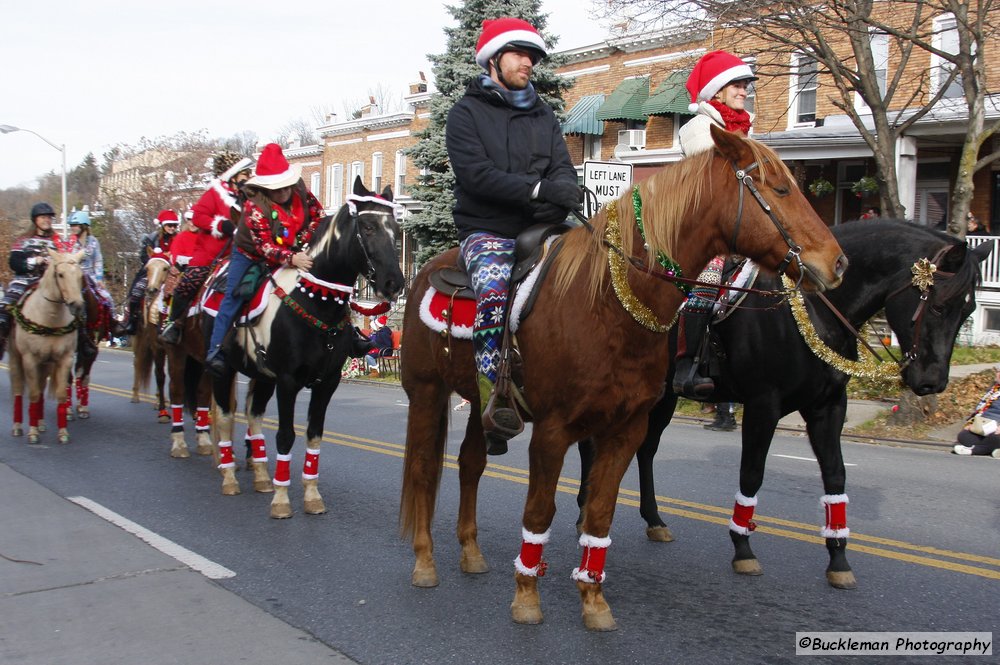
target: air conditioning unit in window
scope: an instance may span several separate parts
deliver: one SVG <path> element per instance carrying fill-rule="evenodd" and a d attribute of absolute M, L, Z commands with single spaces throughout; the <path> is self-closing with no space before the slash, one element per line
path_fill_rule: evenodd
<path fill-rule="evenodd" d="M 618 144 L 624 145 L 633 150 L 644 149 L 646 144 L 646 130 L 633 129 L 631 130 L 620 130 L 618 136 Z"/>

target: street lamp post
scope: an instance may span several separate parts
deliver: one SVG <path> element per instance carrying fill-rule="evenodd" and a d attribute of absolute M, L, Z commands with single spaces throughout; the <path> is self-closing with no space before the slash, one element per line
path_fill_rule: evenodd
<path fill-rule="evenodd" d="M 57 145 L 32 130 L 4 124 L 0 124 L 0 133 L 7 134 L 12 132 L 21 131 L 33 134 L 54 148 L 60 151 L 62 156 L 62 175 L 61 179 L 62 197 L 62 208 L 61 227 L 60 231 L 64 236 L 67 231 L 67 199 L 66 176 L 66 155 L 65 144 Z"/>

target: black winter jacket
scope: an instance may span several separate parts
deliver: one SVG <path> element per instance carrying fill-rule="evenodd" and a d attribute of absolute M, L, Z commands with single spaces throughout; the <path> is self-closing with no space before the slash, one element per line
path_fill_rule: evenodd
<path fill-rule="evenodd" d="M 521 231 L 535 223 L 531 214 L 538 204 L 530 199 L 534 186 L 543 178 L 577 183 L 577 176 L 566 146 L 559 123 L 550 106 L 539 98 L 531 109 L 521 110 L 512 107 L 498 94 L 485 88 L 477 77 L 468 87 L 464 95 L 449 112 L 446 128 L 446 145 L 451 165 L 456 176 L 454 218 L 460 241 L 475 232 L 486 231 L 502 237 L 513 238 Z"/>

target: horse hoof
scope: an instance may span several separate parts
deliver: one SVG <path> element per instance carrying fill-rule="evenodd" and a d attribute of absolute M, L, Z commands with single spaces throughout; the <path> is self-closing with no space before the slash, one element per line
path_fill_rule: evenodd
<path fill-rule="evenodd" d="M 733 571 L 738 574 L 752 576 L 759 576 L 763 574 L 763 572 L 758 560 L 754 558 L 755 559 L 735 559 L 732 563 Z"/>
<path fill-rule="evenodd" d="M 583 615 L 584 626 L 588 630 L 592 631 L 605 632 L 617 630 L 617 625 L 609 608 L 595 613 L 588 613 Z"/>
<path fill-rule="evenodd" d="M 173 458 L 182 459 L 190 458 L 190 454 L 186 446 L 179 446 L 171 448 L 170 455 Z"/>
<path fill-rule="evenodd" d="M 429 568 L 414 569 L 411 576 L 411 584 L 416 587 L 421 588 L 432 588 L 439 585 L 439 580 L 434 565 Z"/>
<path fill-rule="evenodd" d="M 209 444 L 199 444 L 196 449 L 196 453 L 201 456 L 207 456 L 213 454 L 213 447 Z"/>
<path fill-rule="evenodd" d="M 27 439 L 27 443 L 30 445 L 35 445 L 39 443 L 40 439 L 39 434 L 35 433 L 29 433 Z"/>
<path fill-rule="evenodd" d="M 467 555 L 463 553 L 460 560 L 460 565 L 462 572 L 470 574 L 481 574 L 489 572 L 490 568 L 484 557 L 480 554 L 476 555 Z"/>
<path fill-rule="evenodd" d="M 524 625 L 537 625 L 543 623 L 543 614 L 539 606 L 528 606 L 511 604 L 511 612 L 512 620 L 516 623 Z"/>
<path fill-rule="evenodd" d="M 270 517 L 274 519 L 287 519 L 292 517 L 294 513 L 293 512 L 290 505 L 286 504 L 280 504 L 276 505 L 272 504 L 270 511 Z"/>
<path fill-rule="evenodd" d="M 68 433 L 66 434 L 60 434 L 58 437 L 58 443 L 63 444 L 68 444 L 70 441 L 70 437 Z"/>
<path fill-rule="evenodd" d="M 172 422 L 171 417 L 164 412 L 159 413 L 157 418 L 157 422 L 163 424 Z"/>
<path fill-rule="evenodd" d="M 673 542 L 674 538 L 671 532 L 667 526 L 657 526 L 655 527 L 648 527 L 646 530 L 647 539 L 654 542 Z"/>
<path fill-rule="evenodd" d="M 19 425 L 12 426 L 12 436 L 19 437 L 24 435 L 24 431 L 23 427 Z"/>
<path fill-rule="evenodd" d="M 73 411 L 72 410 L 68 410 L 66 416 L 67 421 L 74 421 L 75 419 L 75 415 Z"/>
<path fill-rule="evenodd" d="M 224 483 L 222 487 L 222 494 L 225 496 L 232 496 L 239 495 L 241 491 L 238 483 Z"/>
<path fill-rule="evenodd" d="M 849 590 L 857 588 L 857 582 L 852 570 L 846 571 L 827 571 L 826 575 L 829 585 L 835 588 Z"/>
<path fill-rule="evenodd" d="M 88 410 L 82 409 L 78 409 L 78 411 L 77 415 L 79 419 L 84 420 L 88 419 L 90 418 L 90 414 Z"/>
<path fill-rule="evenodd" d="M 39 421 L 37 428 L 38 432 L 42 433 L 47 431 L 47 426 L 44 421 Z"/>
<path fill-rule="evenodd" d="M 130 399 L 131 404 L 132 403 L 139 403 L 140 401 L 140 399 L 136 397 L 134 397 Z"/>
<path fill-rule="evenodd" d="M 315 515 L 325 514 L 327 510 L 321 498 L 317 500 L 305 500 L 303 509 L 306 514 Z"/>
<path fill-rule="evenodd" d="M 272 481 L 268 480 L 254 480 L 254 491 L 258 493 L 273 493 L 274 491 L 273 485 Z"/>

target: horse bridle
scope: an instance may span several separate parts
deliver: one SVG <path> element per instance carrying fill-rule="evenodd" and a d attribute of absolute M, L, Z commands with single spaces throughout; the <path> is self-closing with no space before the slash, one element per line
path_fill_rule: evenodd
<path fill-rule="evenodd" d="M 937 266 L 947 252 L 952 249 L 952 245 L 945 245 L 930 259 L 919 259 L 910 270 L 914 276 L 909 282 L 896 289 L 887 296 L 887 301 L 912 286 L 920 291 L 918 304 L 911 318 L 911 324 L 913 328 L 913 343 L 901 360 L 896 360 L 902 372 L 917 356 L 923 320 L 934 284 L 934 274 L 944 278 L 954 277 L 955 273 L 938 270 Z"/>
<path fill-rule="evenodd" d="M 744 201 L 744 188 L 750 192 L 762 210 L 779 232 L 789 248 L 784 258 L 777 267 L 778 276 L 783 275 L 790 264 L 794 261 L 799 270 L 799 278 L 795 285 L 798 289 L 804 276 L 805 267 L 800 257 L 802 249 L 791 237 L 783 225 L 773 212 L 772 207 L 764 200 L 749 174 L 760 167 L 759 162 L 754 162 L 742 169 L 730 162 L 737 179 L 742 185 L 739 190 L 738 208 L 730 246 L 731 254 L 738 254 L 736 243 L 742 220 Z"/>
<path fill-rule="evenodd" d="M 380 217 L 391 217 L 395 220 L 398 216 L 399 205 L 379 197 L 348 197 L 348 203 L 354 236 L 357 240 L 361 250 L 366 268 L 360 272 L 370 284 L 374 282 L 376 269 L 365 243 L 361 235 L 360 215 L 372 215 Z M 387 211 L 379 210 L 358 210 L 355 201 L 368 201 L 391 209 Z"/>

